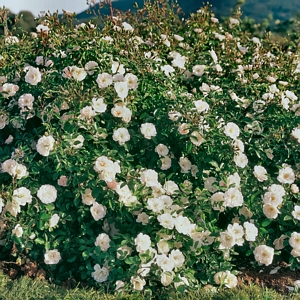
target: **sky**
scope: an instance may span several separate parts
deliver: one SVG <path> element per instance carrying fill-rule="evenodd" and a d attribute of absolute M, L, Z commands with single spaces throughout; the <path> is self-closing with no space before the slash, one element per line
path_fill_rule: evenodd
<path fill-rule="evenodd" d="M 0 0 L 0 8 L 4 6 L 10 10 L 11 12 L 16 14 L 23 10 L 27 10 L 32 12 L 36 18 L 41 11 L 48 11 L 48 10 L 52 13 L 57 11 L 62 14 L 62 9 L 67 11 L 71 11 L 77 13 L 79 13 L 89 8 L 85 0 Z M 97 3 L 100 0 L 96 0 Z"/>

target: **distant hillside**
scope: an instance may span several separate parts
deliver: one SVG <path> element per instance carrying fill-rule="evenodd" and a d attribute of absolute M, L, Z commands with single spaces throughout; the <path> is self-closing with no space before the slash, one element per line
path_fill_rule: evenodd
<path fill-rule="evenodd" d="M 296 13 L 300 13 L 300 0 L 290 0 L 286 1 L 278 0 L 228 0 L 209 0 L 207 1 L 203 0 L 177 0 L 178 4 L 186 15 L 197 11 L 201 7 L 208 2 L 212 5 L 212 10 L 218 18 L 229 16 L 232 11 L 238 2 L 240 3 L 245 2 L 242 6 L 243 17 L 253 18 L 256 22 L 260 22 L 265 19 L 270 15 L 272 15 L 273 20 L 279 20 L 283 21 L 295 16 Z M 126 11 L 129 9 L 134 12 L 133 3 L 136 2 L 140 8 L 144 5 L 144 0 L 120 0 L 118 1 L 113 1 L 113 7 L 119 10 Z M 91 14 L 88 14 L 85 10 L 77 15 L 78 20 L 91 18 Z M 101 9 L 101 13 L 104 15 L 109 15 L 109 8 Z M 99 4 L 95 4 L 93 11 L 97 12 L 99 8 Z"/>

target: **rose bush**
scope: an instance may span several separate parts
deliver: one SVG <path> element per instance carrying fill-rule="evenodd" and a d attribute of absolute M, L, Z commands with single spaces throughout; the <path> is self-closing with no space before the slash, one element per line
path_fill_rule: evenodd
<path fill-rule="evenodd" d="M 286 51 L 267 38 L 260 40 L 242 31 L 238 14 L 222 24 L 205 7 L 183 21 L 162 0 L 154 4 L 148 3 L 134 15 L 118 14 L 100 30 L 91 23 L 73 27 L 67 12 L 62 22 L 54 15 L 41 19 L 35 35 L 25 36 L 13 43 L 7 43 L 7 38 L 1 39 L 0 76 L 0 151 L 1 173 L 0 217 L 1 257 L 18 261 L 26 257 L 39 263 L 59 282 L 70 277 L 93 284 L 106 284 L 111 288 L 151 292 L 162 287 L 165 292 L 174 287 L 181 291 L 209 282 L 234 287 L 237 281 L 233 270 L 237 261 L 249 259 L 269 266 L 275 258 L 289 261 L 291 268 L 299 267 L 299 171 L 299 84 L 300 62 L 296 45 L 300 42 L 296 38 Z"/>

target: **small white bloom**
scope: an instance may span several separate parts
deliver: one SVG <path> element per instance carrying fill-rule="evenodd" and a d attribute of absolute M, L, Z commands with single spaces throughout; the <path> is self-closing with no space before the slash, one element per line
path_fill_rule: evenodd
<path fill-rule="evenodd" d="M 56 264 L 61 260 L 61 256 L 59 251 L 56 249 L 52 249 L 54 250 L 48 250 L 44 255 L 44 260 L 45 264 Z"/>
<path fill-rule="evenodd" d="M 99 264 L 96 264 L 94 267 L 94 269 L 95 271 L 91 273 L 91 274 L 95 281 L 101 283 L 107 281 L 109 274 L 109 272 L 107 268 L 103 267 L 101 268 Z"/>
<path fill-rule="evenodd" d="M 51 185 L 47 184 L 45 184 L 40 187 L 37 192 L 37 196 L 41 201 L 42 203 L 47 204 L 55 202 L 55 201 L 57 197 L 57 191 L 55 187 Z"/>
<path fill-rule="evenodd" d="M 279 213 L 280 213 L 276 206 L 271 205 L 273 204 L 267 203 L 263 205 L 263 211 L 267 218 L 274 219 L 276 219 Z"/>
<path fill-rule="evenodd" d="M 107 209 L 106 208 L 106 207 L 101 204 L 98 203 L 94 201 L 92 206 L 90 208 L 91 213 L 95 221 L 98 221 L 104 218 L 106 214 Z"/>
<path fill-rule="evenodd" d="M 13 230 L 12 231 L 12 235 L 15 235 L 20 238 L 21 236 L 22 238 L 23 233 L 23 229 L 20 224 L 17 224 Z"/>
<path fill-rule="evenodd" d="M 49 226 L 50 228 L 55 227 L 58 223 L 60 219 L 59 215 L 57 214 L 53 214 L 50 219 L 49 222 Z"/>
<path fill-rule="evenodd" d="M 143 134 L 146 139 L 151 139 L 151 137 L 155 137 L 157 134 L 157 132 L 154 124 L 150 123 L 145 123 L 143 124 L 142 124 L 140 129 L 142 134 Z"/>
<path fill-rule="evenodd" d="M 126 142 L 130 140 L 130 135 L 127 129 L 128 128 L 118 128 L 118 129 L 114 131 L 113 136 L 113 140 L 118 142 L 121 145 L 125 144 Z"/>
<path fill-rule="evenodd" d="M 92 108 L 93 108 L 95 112 L 100 113 L 102 113 L 106 111 L 107 106 L 104 102 L 104 98 L 100 97 L 101 98 L 93 98 L 92 101 Z"/>
<path fill-rule="evenodd" d="M 274 249 L 268 246 L 264 245 L 260 245 L 256 247 L 254 251 L 254 254 L 256 261 L 267 266 L 271 264 L 273 260 L 274 253 Z"/>
<path fill-rule="evenodd" d="M 99 246 L 102 251 L 105 252 L 110 248 L 110 241 L 111 241 L 109 237 L 106 233 L 101 233 L 101 235 L 100 233 L 96 239 L 95 244 L 95 246 Z"/>
<path fill-rule="evenodd" d="M 264 167 L 260 166 L 256 166 L 254 167 L 254 171 L 253 173 L 255 177 L 256 177 L 258 181 L 262 182 L 267 180 L 268 179 L 267 175 L 267 171 Z"/>
<path fill-rule="evenodd" d="M 279 170 L 279 174 L 277 178 L 278 181 L 284 184 L 292 184 L 295 180 L 295 176 L 294 172 L 291 167 L 286 167 Z"/>
<path fill-rule="evenodd" d="M 148 250 L 150 248 L 151 244 L 151 240 L 149 236 L 147 234 L 139 233 L 135 239 L 134 241 L 136 246 L 136 250 L 139 252 L 144 252 Z"/>
<path fill-rule="evenodd" d="M 25 77 L 25 81 L 30 84 L 33 85 L 37 85 L 41 80 L 41 74 L 38 68 L 35 68 L 31 66 L 30 66 L 28 67 L 27 68 L 27 72 Z"/>
<path fill-rule="evenodd" d="M 43 156 L 49 156 L 51 150 L 53 150 L 55 141 L 51 134 L 50 136 L 42 136 L 38 141 L 36 147 L 37 152 Z"/>
<path fill-rule="evenodd" d="M 199 113 L 203 112 L 207 112 L 209 109 L 209 105 L 206 101 L 200 100 L 196 100 L 198 101 L 194 101 L 194 106 L 195 104 L 196 109 Z"/>
<path fill-rule="evenodd" d="M 240 134 L 240 130 L 238 126 L 234 123 L 232 122 L 228 122 L 230 123 L 227 123 L 224 129 L 224 133 L 228 136 L 233 139 L 236 139 L 239 135 Z"/>

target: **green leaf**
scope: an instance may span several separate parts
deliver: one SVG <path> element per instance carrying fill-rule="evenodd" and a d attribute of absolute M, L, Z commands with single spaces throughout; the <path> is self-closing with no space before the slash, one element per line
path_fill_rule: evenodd
<path fill-rule="evenodd" d="M 44 243 L 45 245 L 45 241 L 41 238 L 37 238 L 33 241 L 35 241 L 35 243 L 43 245 Z"/>
<path fill-rule="evenodd" d="M 267 219 L 262 222 L 262 227 L 266 227 L 273 221 L 271 219 Z"/>

